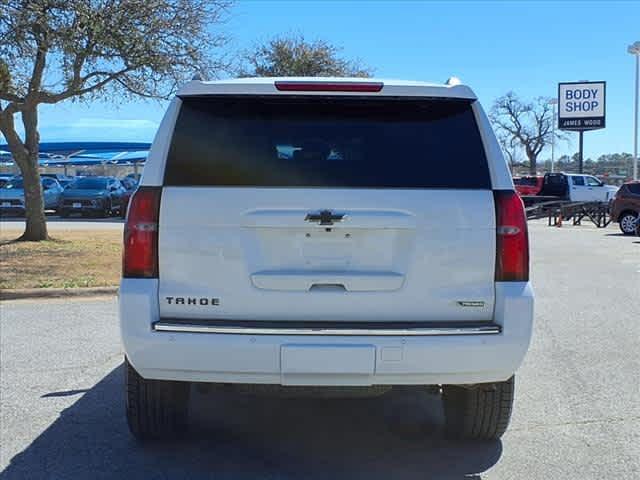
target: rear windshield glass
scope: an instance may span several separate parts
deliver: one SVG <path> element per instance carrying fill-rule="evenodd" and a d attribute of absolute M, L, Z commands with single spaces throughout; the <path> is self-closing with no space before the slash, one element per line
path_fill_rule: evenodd
<path fill-rule="evenodd" d="M 22 178 L 18 178 L 12 180 L 4 185 L 3 188 L 10 189 L 24 189 L 24 183 Z M 41 183 L 45 184 L 43 183 L 45 179 L 41 179 Z"/>
<path fill-rule="evenodd" d="M 301 98 L 227 97 L 189 98 L 184 99 L 176 124 L 165 171 L 165 185 L 184 186 L 323 187 L 388 188 L 437 188 L 490 189 L 489 172 L 480 136 L 469 101 L 439 100 L 409 100 Z"/>
<path fill-rule="evenodd" d="M 515 185 L 526 186 L 537 186 L 537 178 L 535 177 L 523 177 L 519 178 L 514 178 L 513 180 Z"/>
<path fill-rule="evenodd" d="M 84 178 L 82 179 L 78 179 L 69 185 L 68 189 L 76 189 L 99 190 L 106 189 L 107 184 L 107 180 L 101 179 Z"/>
<path fill-rule="evenodd" d="M 4 186 L 4 188 L 9 189 L 23 189 L 24 187 L 24 183 L 22 179 L 16 179 L 11 181 Z"/>

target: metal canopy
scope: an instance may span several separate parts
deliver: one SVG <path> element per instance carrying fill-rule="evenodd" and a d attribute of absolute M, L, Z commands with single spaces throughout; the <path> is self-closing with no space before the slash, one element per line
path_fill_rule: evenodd
<path fill-rule="evenodd" d="M 79 166 L 111 164 L 116 165 L 139 165 L 145 163 L 151 143 L 127 142 L 44 142 L 39 145 L 40 152 L 39 165 L 44 166 Z M 11 154 L 7 145 L 0 145 L 0 163 L 10 165 L 14 163 Z"/>

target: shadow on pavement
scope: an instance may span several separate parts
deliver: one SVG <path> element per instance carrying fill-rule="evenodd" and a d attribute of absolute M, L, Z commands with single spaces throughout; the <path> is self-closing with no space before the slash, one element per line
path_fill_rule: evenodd
<path fill-rule="evenodd" d="M 41 398 L 62 397 L 72 396 L 87 392 L 90 389 L 75 389 L 71 390 L 61 391 L 56 392 L 52 392 L 42 395 Z"/>
<path fill-rule="evenodd" d="M 13 458 L 0 479 L 146 478 L 194 479 L 207 478 L 240 480 L 266 478 L 291 479 L 413 479 L 476 479 L 499 460 L 502 450 L 501 442 L 478 444 L 452 443 L 441 438 L 442 410 L 438 398 L 416 389 L 396 389 L 382 397 L 357 399 L 282 399 L 271 397 L 257 397 L 230 392 L 203 393 L 193 390 L 191 410 L 191 431 L 186 438 L 169 442 L 140 446 L 129 434 L 123 412 L 122 369 L 120 365 L 68 409 L 24 450 Z"/>

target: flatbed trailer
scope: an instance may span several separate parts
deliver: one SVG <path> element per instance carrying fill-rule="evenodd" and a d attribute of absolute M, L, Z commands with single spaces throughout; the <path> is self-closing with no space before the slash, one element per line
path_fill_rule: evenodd
<path fill-rule="evenodd" d="M 529 205 L 525 202 L 525 209 L 528 219 L 548 218 L 548 226 L 559 226 L 567 221 L 571 221 L 573 225 L 581 225 L 582 220 L 586 218 L 599 228 L 605 228 L 611 223 L 610 210 L 609 204 L 604 202 L 575 202 L 551 197 L 552 199 L 536 196 L 536 199 L 542 198 L 542 201 L 529 203 Z"/>
<path fill-rule="evenodd" d="M 520 195 L 525 207 L 530 207 L 538 204 L 545 203 L 570 202 L 568 198 L 560 196 L 554 196 L 548 195 L 544 196 L 540 195 Z"/>

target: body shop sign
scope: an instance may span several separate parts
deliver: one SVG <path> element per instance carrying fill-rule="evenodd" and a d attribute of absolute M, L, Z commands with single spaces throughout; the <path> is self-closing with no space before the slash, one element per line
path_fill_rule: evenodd
<path fill-rule="evenodd" d="M 606 82 L 576 82 L 574 83 L 559 83 L 558 88 L 558 103 L 559 107 L 558 118 L 558 125 L 560 129 L 569 130 L 588 130 L 605 128 L 605 104 Z"/>

